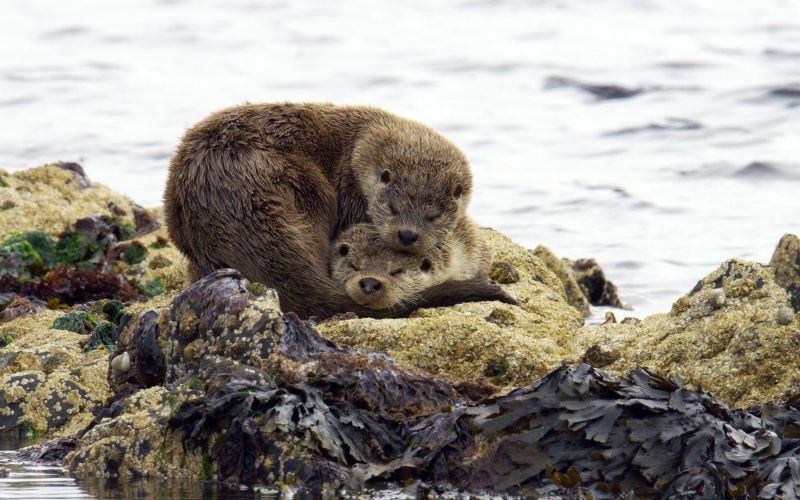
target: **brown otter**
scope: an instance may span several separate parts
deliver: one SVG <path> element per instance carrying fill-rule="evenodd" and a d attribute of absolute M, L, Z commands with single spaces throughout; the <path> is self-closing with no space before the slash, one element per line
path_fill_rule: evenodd
<path fill-rule="evenodd" d="M 432 129 L 374 108 L 333 106 L 325 104 L 247 104 L 216 112 L 187 131 L 172 159 L 165 194 L 165 214 L 168 229 L 177 246 L 190 260 L 191 277 L 195 280 L 219 268 L 234 267 L 250 279 L 277 289 L 283 310 L 305 315 L 327 316 L 350 310 L 363 314 L 329 275 L 329 242 L 350 225 L 371 220 L 392 247 L 421 253 L 437 246 L 447 246 L 454 230 L 460 226 L 471 191 L 471 175 L 465 159 L 459 150 Z M 421 294 L 416 306 L 453 303 L 463 296 L 468 300 L 511 300 L 499 287 L 476 280 L 438 285 Z"/>
<path fill-rule="evenodd" d="M 421 256 L 394 250 L 387 246 L 371 224 L 362 223 L 352 226 L 343 232 L 331 247 L 331 275 L 344 289 L 350 298 L 362 305 L 375 309 L 386 309 L 406 302 L 418 293 L 434 284 L 434 276 L 442 269 L 441 252 L 435 252 L 429 256 Z"/>
<path fill-rule="evenodd" d="M 453 235 L 462 237 L 453 239 L 444 247 L 431 249 L 424 255 L 399 252 L 387 246 L 372 224 L 363 223 L 352 226 L 343 232 L 331 246 L 331 276 L 344 287 L 349 297 L 359 304 L 375 309 L 396 307 L 415 299 L 425 289 L 449 280 L 463 280 L 487 275 L 489 262 L 489 251 L 479 238 L 475 227 L 466 216 L 462 222 L 466 227 L 454 231 Z"/>

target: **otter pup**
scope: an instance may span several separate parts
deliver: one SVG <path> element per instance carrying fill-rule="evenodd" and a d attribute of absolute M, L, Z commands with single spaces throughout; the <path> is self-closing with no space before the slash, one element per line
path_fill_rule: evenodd
<path fill-rule="evenodd" d="M 216 112 L 187 131 L 171 161 L 165 195 L 165 218 L 171 238 L 190 261 L 191 278 L 195 280 L 219 268 L 234 267 L 249 279 L 277 289 L 283 310 L 296 312 L 299 316 L 326 316 L 358 309 L 329 274 L 329 242 L 350 225 L 372 221 L 388 246 L 421 255 L 435 247 L 449 248 L 451 242 L 461 238 L 453 234 L 465 225 L 465 211 L 471 192 L 471 173 L 462 152 L 430 128 L 374 108 L 337 106 L 325 104 L 246 104 Z M 487 300 L 512 300 L 496 286 L 473 279 L 468 290 L 465 283 L 440 286 L 420 295 L 425 305 L 451 303 L 461 295 L 475 301 L 485 292 Z"/>
<path fill-rule="evenodd" d="M 359 304 L 375 309 L 386 309 L 406 302 L 409 298 L 434 284 L 434 277 L 440 270 L 441 252 L 434 252 L 431 257 L 399 252 L 385 246 L 382 239 L 371 224 L 357 224 L 344 231 L 331 247 L 331 276 L 344 287 L 349 297 Z"/>
<path fill-rule="evenodd" d="M 489 267 L 489 252 L 484 243 L 478 238 L 471 221 L 467 220 L 469 228 L 453 233 L 470 236 L 470 240 L 454 239 L 448 246 L 432 249 L 423 256 L 397 251 L 384 245 L 384 241 L 371 224 L 357 224 L 344 231 L 331 246 L 331 276 L 344 287 L 349 297 L 359 304 L 375 309 L 383 309 L 397 306 L 407 302 L 429 287 L 450 280 L 464 280 L 477 277 L 485 277 Z"/>

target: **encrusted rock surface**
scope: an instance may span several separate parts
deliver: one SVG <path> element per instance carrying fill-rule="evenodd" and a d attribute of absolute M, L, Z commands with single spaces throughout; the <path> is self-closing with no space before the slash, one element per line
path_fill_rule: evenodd
<path fill-rule="evenodd" d="M 770 265 L 775 273 L 776 282 L 786 290 L 792 305 L 796 311 L 800 311 L 800 238 L 796 235 L 790 234 L 786 234 L 781 239 L 776 248 L 770 261 Z"/>
<path fill-rule="evenodd" d="M 708 390 L 731 405 L 740 407 L 758 403 L 783 401 L 797 393 L 800 382 L 800 322 L 795 314 L 788 322 L 777 320 L 789 303 L 786 291 L 776 283 L 768 266 L 747 261 L 730 260 L 699 282 L 690 293 L 676 301 L 669 313 L 653 315 L 637 323 L 610 323 L 597 327 L 583 327 L 574 334 L 573 353 L 588 353 L 587 362 L 595 355 L 595 363 L 612 373 L 622 374 L 642 365 L 660 374 L 676 373 L 693 386 Z M 569 358 L 576 362 L 581 357 Z"/>
<path fill-rule="evenodd" d="M 522 494 L 668 494 L 694 496 L 798 494 L 800 319 L 797 314 L 799 239 L 789 234 L 782 239 L 769 266 L 740 260 L 726 261 L 663 314 L 594 326 L 583 324 L 590 303 L 622 306 L 615 289 L 592 260 L 560 260 L 544 246 L 528 251 L 492 229 L 484 232 L 494 255 L 490 276 L 519 301 L 519 306 L 490 302 L 418 310 L 408 320 L 335 319 L 313 326 L 279 310 L 275 292 L 245 281 L 235 270 L 221 270 L 187 288 L 185 262 L 166 237 L 157 210 L 146 210 L 90 181 L 74 163 L 0 176 L 0 279 L 8 287 L 0 290 L 0 431 L 26 431 L 66 437 L 32 453 L 63 459 L 75 475 L 191 477 L 315 492 L 410 485 L 418 492 L 439 486 Z"/>
<path fill-rule="evenodd" d="M 484 233 L 495 257 L 493 268 L 497 273 L 514 273 L 515 280 L 500 279 L 504 289 L 520 302 L 519 306 L 490 302 L 461 304 L 450 308 L 420 309 L 408 319 L 355 319 L 327 322 L 318 325 L 318 330 L 326 338 L 372 352 L 381 351 L 407 366 L 464 379 L 483 375 L 500 385 L 514 385 L 525 384 L 555 368 L 570 350 L 571 338 L 583 322 L 582 314 L 567 302 L 562 282 L 534 252 L 525 249 L 496 231 L 486 229 Z"/>
<path fill-rule="evenodd" d="M 0 389 L 0 430 L 57 435 L 78 432 L 91 423 L 95 413 L 110 400 L 111 392 L 106 377 L 108 357 L 127 318 L 122 317 L 123 304 L 106 299 L 143 300 L 167 292 L 184 288 L 184 261 L 157 223 L 158 211 L 149 212 L 103 186 L 90 183 L 78 164 L 59 164 L 10 174 L 0 171 L 0 200 L 10 200 L 0 212 Z M 130 314 L 139 313 L 138 307 L 133 306 Z"/>
<path fill-rule="evenodd" d="M 538 245 L 533 252 L 559 279 L 563 285 L 567 302 L 578 310 L 585 317 L 590 316 L 590 302 L 585 293 L 576 280 L 571 269 L 548 248 L 542 245 Z"/>
<path fill-rule="evenodd" d="M 530 386 L 490 399 L 491 388 L 413 373 L 396 366 L 391 359 L 332 344 L 291 314 L 281 318 L 275 298 L 253 296 L 238 272 L 217 271 L 180 294 L 162 314 L 162 334 L 167 337 L 165 385 L 141 390 L 118 401 L 95 427 L 82 436 L 64 462 L 77 475 L 188 476 L 234 483 L 270 485 L 280 491 L 299 491 L 313 495 L 425 483 L 465 490 L 537 496 L 555 491 L 594 496 L 617 495 L 693 497 L 796 495 L 800 492 L 800 448 L 795 434 L 800 427 L 800 412 L 790 404 L 733 411 L 711 395 L 686 389 L 679 380 L 670 380 L 639 369 L 626 378 L 614 378 L 586 364 L 559 368 Z M 199 352 L 189 347 L 196 342 L 209 350 Z M 132 345 L 146 331 L 131 336 Z"/>
<path fill-rule="evenodd" d="M 94 419 L 93 412 L 110 400 L 111 393 L 106 379 L 107 351 L 101 349 L 85 352 L 82 345 L 88 336 L 68 331 L 51 329 L 52 323 L 62 314 L 54 311 L 43 311 L 35 316 L 23 317 L 0 325 L 0 338 L 8 339 L 9 344 L 0 351 L 0 431 L 16 430 L 53 435 L 67 435 L 83 430 Z"/>

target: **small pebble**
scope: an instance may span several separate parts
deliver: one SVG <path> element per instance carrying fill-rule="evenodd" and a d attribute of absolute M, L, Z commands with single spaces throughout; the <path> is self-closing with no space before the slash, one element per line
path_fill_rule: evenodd
<path fill-rule="evenodd" d="M 723 289 L 713 289 L 710 295 L 709 302 L 712 307 L 716 309 L 720 308 L 724 305 L 726 301 L 726 297 L 725 293 Z"/>
<path fill-rule="evenodd" d="M 786 325 L 792 322 L 793 318 L 794 320 L 795 313 L 794 309 L 784 306 L 779 309 L 776 313 L 776 320 L 778 324 L 782 325 Z"/>
<path fill-rule="evenodd" d="M 127 352 L 123 352 L 123 353 L 119 355 L 112 359 L 111 364 L 112 369 L 116 375 L 123 374 L 128 372 L 131 368 L 131 362 L 129 354 Z"/>

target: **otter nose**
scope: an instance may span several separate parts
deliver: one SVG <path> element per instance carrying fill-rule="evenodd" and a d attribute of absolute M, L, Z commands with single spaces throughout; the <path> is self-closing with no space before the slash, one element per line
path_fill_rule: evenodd
<path fill-rule="evenodd" d="M 417 242 L 418 238 L 418 233 L 408 230 L 402 230 L 398 232 L 398 239 L 401 244 L 405 246 L 412 246 Z"/>
<path fill-rule="evenodd" d="M 363 293 L 367 295 L 376 295 L 382 290 L 382 286 L 381 282 L 373 278 L 364 278 L 359 281 L 359 285 Z"/>

